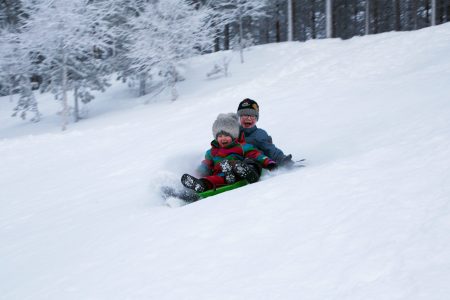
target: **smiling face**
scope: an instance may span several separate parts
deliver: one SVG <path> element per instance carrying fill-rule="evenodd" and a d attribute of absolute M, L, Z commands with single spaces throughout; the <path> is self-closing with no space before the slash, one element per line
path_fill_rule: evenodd
<path fill-rule="evenodd" d="M 241 115 L 240 118 L 240 123 L 243 128 L 251 128 L 255 126 L 257 121 L 257 120 L 256 116 L 252 115 Z"/>
<path fill-rule="evenodd" d="M 224 134 L 218 134 L 217 139 L 218 142 L 220 147 L 224 147 L 230 144 L 232 141 L 233 140 L 231 136 Z"/>

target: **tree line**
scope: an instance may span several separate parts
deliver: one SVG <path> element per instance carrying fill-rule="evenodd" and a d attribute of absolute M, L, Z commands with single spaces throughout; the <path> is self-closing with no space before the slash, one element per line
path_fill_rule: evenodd
<path fill-rule="evenodd" d="M 109 87 L 111 79 L 121 80 L 135 86 L 139 96 L 169 91 L 173 101 L 179 96 L 175 85 L 184 78 L 179 66 L 186 58 L 205 53 L 232 49 L 240 52 L 241 63 L 245 62 L 243 48 L 254 45 L 286 41 L 303 41 L 330 37 L 346 39 L 356 36 L 392 31 L 414 30 L 446 22 L 450 19 L 450 0 L 191 0 L 0 0 L 0 95 L 19 95 L 13 114 L 37 122 L 41 116 L 34 93 L 38 90 L 42 92 L 51 92 L 61 104 L 62 128 L 66 129 L 71 117 L 75 122 L 83 117 L 79 107 L 81 103 L 87 103 L 95 99 L 91 91 L 103 91 Z"/>
<path fill-rule="evenodd" d="M 263 17 L 245 19 L 243 23 L 245 35 L 250 37 L 255 44 L 262 44 L 292 40 L 299 41 L 329 37 L 347 39 L 357 36 L 393 31 L 410 31 L 448 22 L 450 18 L 450 0 L 274 0 L 266 2 Z M 237 31 L 237 24 L 231 24 L 224 27 L 220 36 L 215 42 L 215 50 L 230 50 L 230 39 Z M 197 1 L 205 4 L 217 2 L 213 0 Z M 289 31 L 292 31 L 290 39 Z"/>

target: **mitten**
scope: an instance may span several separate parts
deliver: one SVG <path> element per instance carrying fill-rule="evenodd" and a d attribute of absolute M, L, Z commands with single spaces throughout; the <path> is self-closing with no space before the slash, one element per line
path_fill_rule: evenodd
<path fill-rule="evenodd" d="M 290 154 L 286 156 L 285 156 L 280 163 L 280 167 L 281 166 L 289 168 L 292 167 L 295 163 L 292 159 L 292 155 Z"/>
<path fill-rule="evenodd" d="M 266 166 L 266 170 L 267 169 L 270 171 L 272 171 L 278 168 L 278 166 L 275 162 L 271 162 Z"/>

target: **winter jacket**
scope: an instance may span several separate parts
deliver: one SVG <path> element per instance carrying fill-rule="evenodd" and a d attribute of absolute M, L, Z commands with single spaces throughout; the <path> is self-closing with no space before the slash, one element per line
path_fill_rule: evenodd
<path fill-rule="evenodd" d="M 231 143 L 225 147 L 220 147 L 217 141 L 213 140 L 211 143 L 212 148 L 205 152 L 205 158 L 198 169 L 199 174 L 202 176 L 219 175 L 222 171 L 220 166 L 220 162 L 226 159 L 229 160 L 243 160 L 246 158 L 252 159 L 260 163 L 263 168 L 269 164 L 275 162 L 255 148 L 253 145 L 245 143 L 240 143 L 236 140 Z"/>
<path fill-rule="evenodd" d="M 255 126 L 251 128 L 243 128 L 241 125 L 240 130 L 240 142 L 243 142 L 254 145 L 257 149 L 263 152 L 267 156 L 279 164 L 286 156 L 282 150 L 278 149 L 272 142 L 272 138 L 268 135 L 266 131 Z"/>

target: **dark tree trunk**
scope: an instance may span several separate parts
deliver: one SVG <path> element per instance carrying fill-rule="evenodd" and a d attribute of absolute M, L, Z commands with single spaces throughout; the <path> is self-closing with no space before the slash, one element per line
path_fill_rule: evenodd
<path fill-rule="evenodd" d="M 276 30 L 276 41 L 277 43 L 281 42 L 281 34 L 280 32 L 281 28 L 279 19 L 278 18 L 275 24 Z"/>
<path fill-rule="evenodd" d="M 449 0 L 445 0 L 445 17 L 446 15 L 445 19 L 446 21 L 450 21 L 450 2 Z"/>
<path fill-rule="evenodd" d="M 230 48 L 230 41 L 229 26 L 227 23 L 224 27 L 224 50 L 229 50 Z"/>
<path fill-rule="evenodd" d="M 417 25 L 417 0 L 412 0 L 411 5 L 411 29 L 416 30 L 418 26 Z"/>
<path fill-rule="evenodd" d="M 297 25 L 296 10 L 296 0 L 292 0 L 292 20 L 293 40 L 299 40 L 298 35 Z"/>
<path fill-rule="evenodd" d="M 139 96 L 143 96 L 146 95 L 146 84 L 147 76 L 146 74 L 142 74 L 140 75 L 139 86 Z"/>
<path fill-rule="evenodd" d="M 401 12 L 400 1 L 398 0 L 394 0 L 393 6 L 394 12 L 394 30 L 397 31 L 401 31 L 401 20 L 400 15 L 401 17 Z"/>
<path fill-rule="evenodd" d="M 216 52 L 220 51 L 220 40 L 219 35 L 220 37 L 220 33 L 219 29 L 216 29 L 216 35 L 214 39 L 214 52 Z M 215 24 L 212 24 L 213 27 L 215 27 Z"/>
<path fill-rule="evenodd" d="M 279 5 L 277 2 L 276 7 L 276 20 L 275 24 L 276 40 L 277 43 L 281 42 L 281 28 L 279 12 Z"/>
<path fill-rule="evenodd" d="M 450 1 L 448 0 L 444 0 L 443 9 L 443 14 L 444 18 L 443 19 L 443 23 L 449 21 L 450 21 Z"/>
<path fill-rule="evenodd" d="M 371 23 L 370 25 L 371 17 L 371 12 L 370 14 L 371 8 L 371 4 L 370 0 L 366 0 L 365 7 L 365 35 L 367 35 L 371 33 Z"/>
<path fill-rule="evenodd" d="M 355 36 L 360 34 L 358 23 L 358 11 L 359 13 L 358 6 L 358 0 L 353 0 L 353 17 L 352 15 L 353 23 L 353 33 L 351 34 L 355 35 Z"/>
<path fill-rule="evenodd" d="M 311 25 L 311 37 L 312 39 L 316 39 L 317 35 L 316 30 L 316 25 L 315 10 L 316 12 L 315 0 L 311 0 L 311 11 L 310 15 Z"/>
<path fill-rule="evenodd" d="M 79 109 L 78 92 L 78 87 L 75 87 L 74 90 L 74 121 L 75 123 L 79 121 Z"/>
<path fill-rule="evenodd" d="M 377 33 L 379 33 L 379 17 L 378 10 L 379 4 L 378 2 L 380 1 L 372 1 L 373 9 L 373 21 L 374 25 L 373 27 L 375 35 Z"/>

